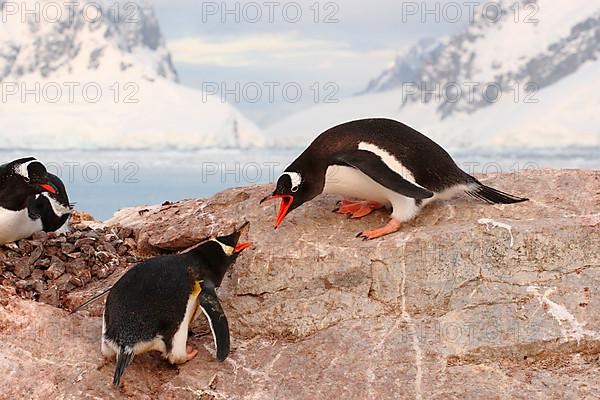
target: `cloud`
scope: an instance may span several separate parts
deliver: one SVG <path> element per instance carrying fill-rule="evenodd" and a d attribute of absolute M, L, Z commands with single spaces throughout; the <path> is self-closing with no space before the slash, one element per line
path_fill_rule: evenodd
<path fill-rule="evenodd" d="M 176 61 L 191 64 L 203 65 L 240 66 L 258 66 L 267 64 L 271 65 L 288 65 L 292 61 L 311 63 L 317 67 L 326 67 L 334 64 L 341 59 L 350 59 L 368 56 L 393 58 L 395 51 L 391 50 L 358 51 L 353 49 L 347 44 L 338 42 L 300 37 L 295 34 L 257 34 L 222 40 L 203 37 L 189 37 L 172 40 L 168 42 L 168 46 Z"/>

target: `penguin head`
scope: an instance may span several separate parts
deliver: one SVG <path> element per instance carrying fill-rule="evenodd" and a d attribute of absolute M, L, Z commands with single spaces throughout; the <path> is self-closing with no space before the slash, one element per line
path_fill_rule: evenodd
<path fill-rule="evenodd" d="M 54 192 L 41 193 L 41 194 L 49 199 L 55 214 L 58 216 L 69 214 L 73 211 L 74 205 L 69 202 L 69 198 L 65 187 L 61 179 L 57 176 L 48 172 L 48 181 L 54 190 Z"/>
<path fill-rule="evenodd" d="M 33 157 L 29 157 L 13 161 L 8 165 L 12 172 L 12 176 L 24 184 L 34 193 L 40 193 L 47 192 L 53 194 L 57 194 L 57 189 L 51 181 L 49 175 L 45 166 Z"/>
<path fill-rule="evenodd" d="M 249 222 L 245 222 L 242 226 L 233 233 L 226 236 L 222 236 L 212 239 L 219 244 L 224 254 L 229 257 L 236 257 L 245 249 L 251 246 L 253 243 L 249 242 L 238 243 L 241 236 L 247 229 Z"/>
<path fill-rule="evenodd" d="M 275 229 L 282 223 L 287 214 L 304 203 L 314 198 L 318 193 L 301 172 L 286 171 L 279 177 L 275 191 L 270 195 L 261 200 L 260 205 L 269 200 L 281 199 L 280 207 L 275 224 Z"/>
<path fill-rule="evenodd" d="M 246 222 L 238 229 L 230 235 L 217 237 L 203 243 L 188 252 L 194 256 L 204 259 L 204 264 L 208 267 L 209 275 L 202 278 L 211 280 L 218 288 L 228 269 L 243 250 L 251 246 L 252 242 L 239 243 L 240 237 L 244 232 L 250 223 Z"/>

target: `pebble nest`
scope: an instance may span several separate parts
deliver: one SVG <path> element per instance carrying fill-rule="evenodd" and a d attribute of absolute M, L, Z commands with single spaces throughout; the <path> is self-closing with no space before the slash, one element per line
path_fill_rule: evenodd
<path fill-rule="evenodd" d="M 38 232 L 28 239 L 0 246 L 0 285 L 14 287 L 17 294 L 24 298 L 38 301 L 60 307 L 65 295 L 92 282 L 106 279 L 117 269 L 131 267 L 142 260 L 135 255 L 137 249 L 132 230 L 128 228 L 114 227 L 93 228 L 83 224 L 74 224 L 68 233 L 58 235 L 54 233 Z"/>

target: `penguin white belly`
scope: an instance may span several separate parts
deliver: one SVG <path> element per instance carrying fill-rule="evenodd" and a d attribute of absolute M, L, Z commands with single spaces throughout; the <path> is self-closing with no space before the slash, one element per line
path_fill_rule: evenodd
<path fill-rule="evenodd" d="M 357 169 L 350 167 L 337 165 L 329 166 L 326 172 L 326 179 L 323 193 L 331 194 L 335 194 L 346 197 L 350 197 L 378 202 L 385 205 L 391 205 L 390 198 L 398 194 L 384 187 L 373 180 L 368 176 Z"/>
<path fill-rule="evenodd" d="M 0 244 L 4 244 L 16 241 L 21 239 L 30 237 L 34 233 L 43 230 L 41 219 L 31 220 L 27 210 L 14 211 L 2 208 L 0 208 Z"/>
<path fill-rule="evenodd" d="M 405 196 L 384 187 L 359 170 L 351 167 L 335 165 L 328 167 L 326 175 L 326 181 L 323 193 L 336 194 L 342 196 L 377 202 L 393 209 L 391 217 L 401 222 L 407 221 L 413 218 L 417 213 L 419 209 L 414 199 Z"/>
<path fill-rule="evenodd" d="M 199 284 L 194 292 L 189 296 L 184 316 L 176 332 L 173 337 L 171 353 L 167 355 L 167 359 L 173 364 L 179 364 L 187 361 L 187 352 L 186 347 L 188 336 L 189 326 L 197 314 L 197 310 L 199 306 L 198 301 L 198 296 L 200 292 Z"/>

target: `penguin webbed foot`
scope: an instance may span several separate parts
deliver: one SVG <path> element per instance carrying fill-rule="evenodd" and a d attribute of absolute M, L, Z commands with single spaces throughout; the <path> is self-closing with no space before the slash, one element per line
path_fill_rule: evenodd
<path fill-rule="evenodd" d="M 361 218 L 370 214 L 374 211 L 384 208 L 384 205 L 376 202 L 370 201 L 360 201 L 342 200 L 337 203 L 338 206 L 339 207 L 332 211 L 341 214 L 348 214 L 350 218 L 356 219 Z"/>
<path fill-rule="evenodd" d="M 198 353 L 198 350 L 193 348 L 191 345 L 187 345 L 186 348 L 187 357 L 187 361 L 189 361 L 196 357 Z"/>
<path fill-rule="evenodd" d="M 359 232 L 356 237 L 360 238 L 364 241 L 370 240 L 382 237 L 389 234 L 396 232 L 401 228 L 401 224 L 394 219 L 390 219 L 390 220 L 386 226 L 376 229 L 368 231 Z"/>

